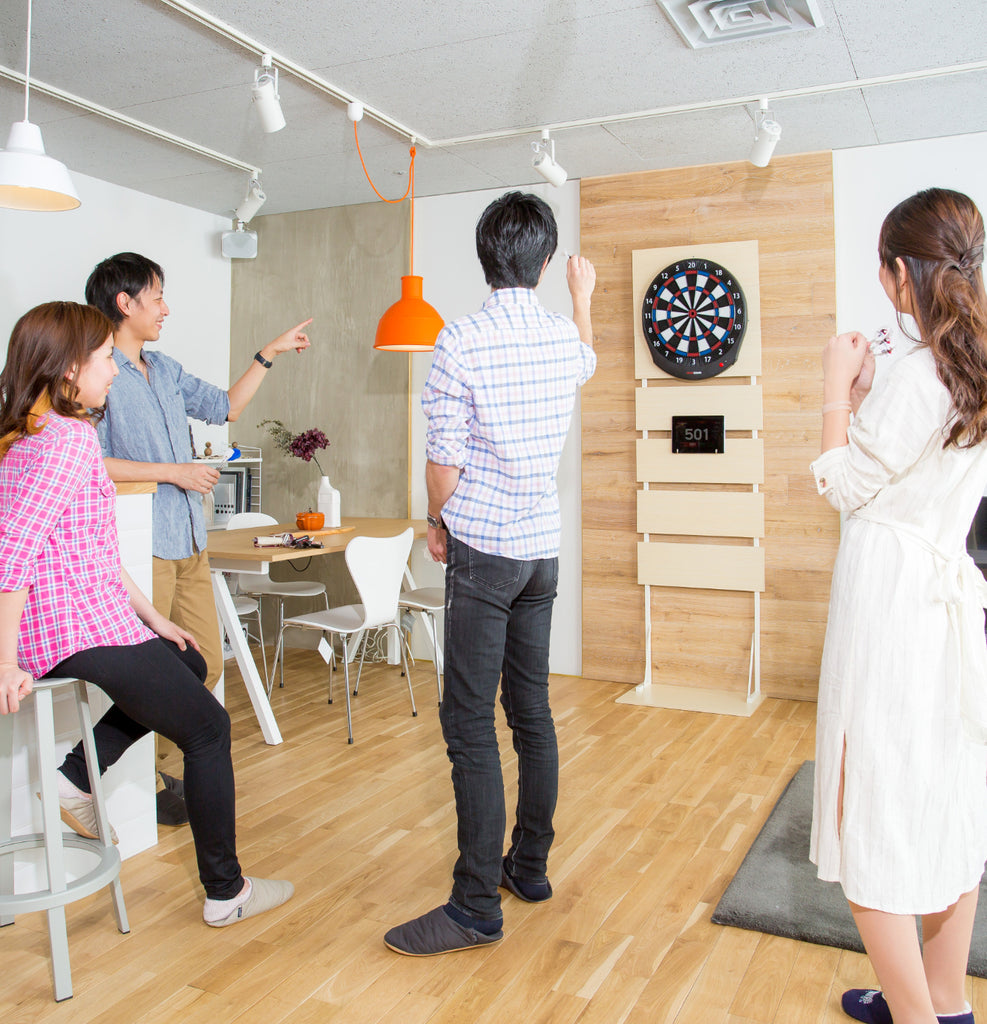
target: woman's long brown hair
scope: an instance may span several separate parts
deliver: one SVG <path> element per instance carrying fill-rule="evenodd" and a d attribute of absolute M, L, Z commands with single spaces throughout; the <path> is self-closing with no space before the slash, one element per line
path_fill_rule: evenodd
<path fill-rule="evenodd" d="M 930 187 L 901 202 L 887 216 L 880 231 L 879 254 L 882 265 L 890 271 L 900 290 L 901 282 L 897 259 L 904 263 L 911 286 L 912 302 L 921 342 L 933 352 L 939 378 L 951 394 L 955 411 L 943 446 L 970 447 L 980 443 L 987 435 L 987 303 L 982 270 L 984 255 L 984 224 L 979 210 L 968 196 L 951 190 Z"/>
<path fill-rule="evenodd" d="M 63 416 L 85 419 L 99 419 L 102 410 L 92 414 L 77 401 L 78 387 L 67 378 L 84 365 L 91 353 L 101 346 L 112 332 L 111 322 L 98 309 L 72 302 L 49 302 L 31 309 L 18 320 L 11 334 L 5 365 L 0 373 L 0 460 L 4 457 L 12 444 L 22 437 L 39 432 L 44 426 L 44 414 L 51 410 Z"/>

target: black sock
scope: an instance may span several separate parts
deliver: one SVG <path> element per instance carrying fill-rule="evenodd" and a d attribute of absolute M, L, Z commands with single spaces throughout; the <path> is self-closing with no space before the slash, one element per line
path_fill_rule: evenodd
<path fill-rule="evenodd" d="M 494 921 L 472 917 L 455 907 L 450 902 L 443 906 L 444 912 L 452 919 L 464 927 L 472 929 L 486 935 L 494 934 L 502 929 L 503 923 L 502 919 Z"/>
<path fill-rule="evenodd" d="M 528 882 L 519 880 L 508 870 L 506 857 L 503 863 L 504 873 L 509 877 L 512 883 L 527 899 L 535 902 L 549 898 L 552 894 L 551 886 L 547 880 L 543 882 Z"/>

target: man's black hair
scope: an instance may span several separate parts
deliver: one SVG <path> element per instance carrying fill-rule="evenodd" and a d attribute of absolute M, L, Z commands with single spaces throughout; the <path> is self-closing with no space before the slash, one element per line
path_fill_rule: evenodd
<path fill-rule="evenodd" d="M 545 201 L 534 195 L 515 191 L 506 193 L 490 204 L 481 216 L 476 226 L 476 248 L 488 285 L 495 289 L 520 287 L 533 288 L 537 285 L 546 259 L 550 259 L 556 250 L 558 237 L 556 221 L 551 209 Z"/>
<path fill-rule="evenodd" d="M 116 300 L 118 293 L 124 292 L 135 300 L 145 288 L 153 287 L 156 280 L 163 286 L 164 276 L 162 268 L 150 259 L 133 252 L 124 252 L 105 259 L 96 266 L 88 278 L 85 289 L 85 296 L 87 303 L 97 308 L 107 316 L 116 328 L 122 323 L 123 317 Z"/>

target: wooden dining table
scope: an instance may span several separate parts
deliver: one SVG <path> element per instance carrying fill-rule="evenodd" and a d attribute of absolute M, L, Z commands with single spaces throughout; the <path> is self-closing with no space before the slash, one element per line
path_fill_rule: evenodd
<path fill-rule="evenodd" d="M 307 535 L 324 544 L 322 548 L 254 546 L 254 537 L 267 537 L 288 532 L 297 536 L 303 534 L 294 523 L 234 530 L 210 532 L 207 549 L 217 611 L 232 648 L 254 711 L 266 742 L 273 745 L 281 743 L 282 738 L 269 701 L 265 683 L 261 680 L 240 624 L 224 572 L 264 574 L 273 563 L 330 555 L 344 551 L 350 540 L 357 536 L 382 537 L 394 536 L 411 527 L 417 539 L 427 535 L 427 526 L 424 520 L 366 517 L 344 517 L 339 532 L 310 531 Z M 405 577 L 411 590 L 416 587 L 409 566 L 405 568 Z M 222 697 L 222 678 L 215 692 Z"/>

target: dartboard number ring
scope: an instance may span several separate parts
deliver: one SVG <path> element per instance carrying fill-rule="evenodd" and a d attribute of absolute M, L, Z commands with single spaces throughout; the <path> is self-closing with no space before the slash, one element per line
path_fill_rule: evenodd
<path fill-rule="evenodd" d="M 739 282 L 721 263 L 701 258 L 681 260 L 667 266 L 653 280 L 646 291 L 642 314 L 642 328 L 654 363 L 665 372 L 682 379 L 706 379 L 717 375 L 735 364 L 747 326 L 746 300 Z"/>

